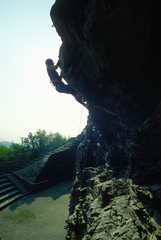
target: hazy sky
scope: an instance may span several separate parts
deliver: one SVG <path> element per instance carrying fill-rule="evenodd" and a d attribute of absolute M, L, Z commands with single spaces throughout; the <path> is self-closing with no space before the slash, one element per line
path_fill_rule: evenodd
<path fill-rule="evenodd" d="M 63 135 L 68 136 L 76 136 L 85 127 L 88 113 L 86 109 L 81 105 L 70 95 L 58 93 L 50 83 L 44 63 L 47 58 L 51 58 L 56 62 L 58 58 L 59 48 L 61 44 L 61 40 L 56 31 L 52 26 L 52 22 L 50 16 L 50 10 L 55 0 L 30 0 L 26 1 L 14 0 L 0 0 L 0 141 L 9 141 L 20 142 L 20 137 L 27 137 L 29 132 L 35 133 L 39 129 L 55 132 L 59 132 Z"/>

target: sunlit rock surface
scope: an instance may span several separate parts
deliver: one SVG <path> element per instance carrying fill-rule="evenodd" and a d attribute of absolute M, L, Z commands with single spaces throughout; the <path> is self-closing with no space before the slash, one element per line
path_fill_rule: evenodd
<path fill-rule="evenodd" d="M 157 0 L 139 1 L 115 0 L 57 0 L 51 10 L 51 17 L 54 25 L 62 40 L 62 45 L 60 51 L 60 61 L 63 79 L 72 87 L 87 101 L 89 108 L 89 117 L 87 126 L 79 139 L 76 162 L 75 179 L 71 195 L 69 214 L 67 222 L 67 239 L 100 240 L 142 239 L 153 240 L 161 239 L 161 115 L 161 74 L 160 70 L 161 64 L 161 2 Z"/>

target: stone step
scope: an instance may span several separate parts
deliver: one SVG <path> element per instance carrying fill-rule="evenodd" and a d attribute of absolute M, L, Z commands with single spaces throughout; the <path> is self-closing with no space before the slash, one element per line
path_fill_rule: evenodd
<path fill-rule="evenodd" d="M 8 187 L 12 185 L 13 184 L 9 181 L 1 184 L 0 185 L 0 190 Z"/>
<path fill-rule="evenodd" d="M 7 193 L 2 194 L 0 197 L 0 203 L 5 201 L 10 198 L 20 193 L 21 192 L 17 189 L 10 191 Z"/>
<path fill-rule="evenodd" d="M 6 178 L 6 175 L 2 174 L 1 176 L 0 174 L 0 179 Z"/>
<path fill-rule="evenodd" d="M 8 179 L 19 189 L 20 189 L 22 193 L 26 194 L 30 192 L 29 191 L 17 178 L 13 175 L 7 175 Z"/>
<path fill-rule="evenodd" d="M 6 182 L 7 180 L 7 178 L 0 178 L 0 184 Z"/>
<path fill-rule="evenodd" d="M 0 195 L 1 195 L 13 190 L 14 188 L 15 190 L 15 186 L 11 185 L 13 186 L 10 186 L 6 188 L 1 189 L 0 191 Z"/>
<path fill-rule="evenodd" d="M 20 194 L 15 194 L 17 195 L 13 196 L 5 201 L 1 203 L 0 204 L 0 210 L 1 210 L 10 205 L 10 204 L 24 196 L 24 194 L 22 193 L 18 193 Z"/>
<path fill-rule="evenodd" d="M 0 210 L 4 209 L 6 207 L 15 201 L 29 193 L 29 191 L 14 175 L 10 174 L 6 174 L 5 176 L 1 177 L 0 178 Z"/>

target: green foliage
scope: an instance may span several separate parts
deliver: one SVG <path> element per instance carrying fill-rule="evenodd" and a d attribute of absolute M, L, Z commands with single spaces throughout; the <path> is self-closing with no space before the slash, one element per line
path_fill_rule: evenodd
<path fill-rule="evenodd" d="M 22 144 L 12 143 L 10 148 L 8 148 L 4 146 L 0 146 L 0 162 L 15 160 L 27 160 L 32 159 L 38 157 L 47 152 L 51 150 L 53 150 L 65 144 L 68 140 L 68 139 L 64 137 L 59 133 L 51 133 L 51 131 L 48 135 L 45 130 L 41 130 L 39 129 L 35 134 L 29 133 L 27 138 L 24 138 Z"/>
<path fill-rule="evenodd" d="M 0 146 L 0 162 L 3 162 L 12 160 L 13 156 L 13 150 L 12 149 L 5 146 Z"/>
<path fill-rule="evenodd" d="M 15 143 L 12 143 L 10 148 L 11 148 L 13 153 L 12 160 L 26 160 L 30 159 L 31 155 L 31 152 L 29 147 L 19 144 Z"/>
<path fill-rule="evenodd" d="M 40 130 L 40 129 L 34 134 L 30 133 L 28 134 L 28 138 L 25 138 L 23 142 L 24 146 L 29 148 L 30 149 L 32 158 L 38 157 L 39 156 L 44 153 L 53 149 L 55 149 L 61 146 L 67 142 L 67 138 L 63 137 L 61 134 L 57 133 L 51 133 L 47 134 L 45 130 Z"/>

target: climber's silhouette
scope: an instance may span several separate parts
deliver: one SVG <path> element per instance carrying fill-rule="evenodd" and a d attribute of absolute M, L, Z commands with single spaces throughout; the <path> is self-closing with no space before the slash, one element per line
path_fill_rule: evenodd
<path fill-rule="evenodd" d="M 52 59 L 47 59 L 45 62 L 45 63 L 47 67 L 47 72 L 52 83 L 55 87 L 57 91 L 61 93 L 72 94 L 78 102 L 84 105 L 84 103 L 78 93 L 68 85 L 67 85 L 62 82 L 62 78 L 59 75 L 56 70 L 57 70 L 58 67 L 60 67 L 59 62 L 59 60 L 55 66 L 54 63 Z"/>

